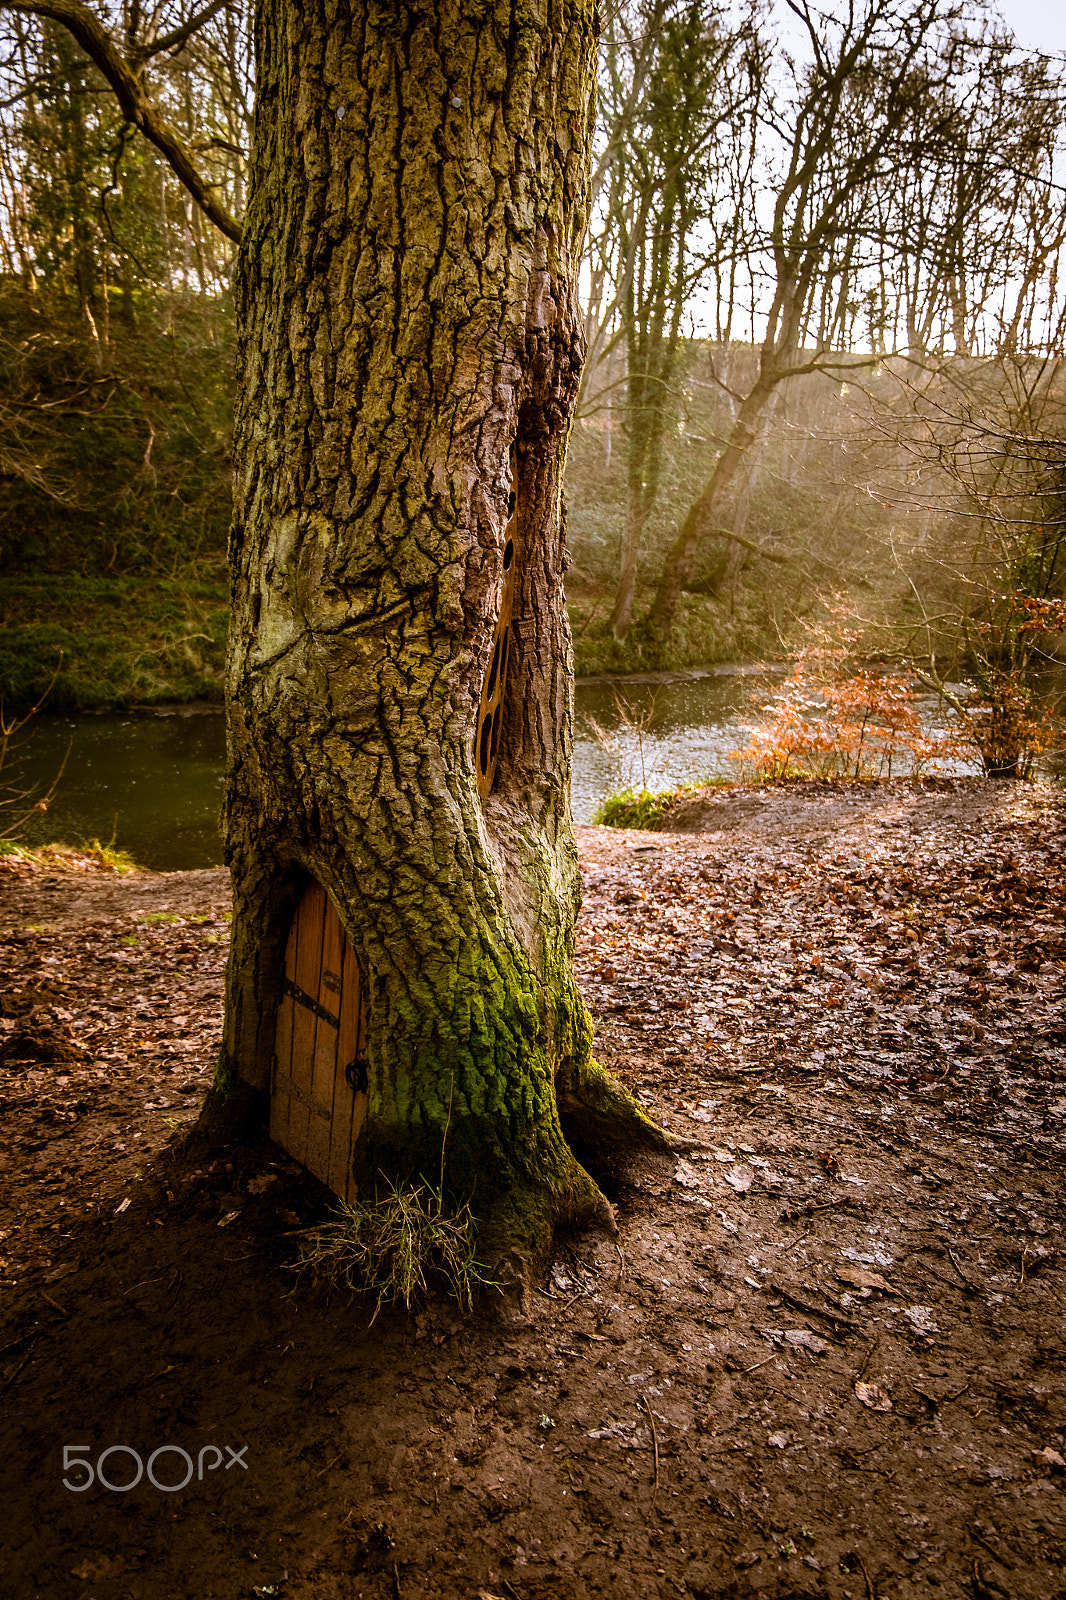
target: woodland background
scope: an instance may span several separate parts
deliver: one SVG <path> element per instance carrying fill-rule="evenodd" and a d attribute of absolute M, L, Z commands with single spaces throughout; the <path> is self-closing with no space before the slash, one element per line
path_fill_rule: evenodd
<path fill-rule="evenodd" d="M 1066 230 L 1062 156 L 1066 62 L 1019 49 L 993 11 L 941 0 L 870 0 L 840 23 L 799 5 L 782 14 L 710 0 L 634 0 L 603 12 L 599 122 L 583 283 L 589 355 L 567 476 L 568 592 L 578 675 L 801 656 L 808 681 L 850 683 L 865 670 L 934 686 L 979 723 L 987 770 L 1024 770 L 1051 738 L 1047 677 L 1062 652 L 1066 468 L 1060 261 Z M 7 707 L 91 710 L 220 696 L 227 614 L 225 563 L 235 351 L 229 283 L 234 254 L 151 146 L 128 126 L 102 79 L 59 24 L 6 10 L 0 16 L 0 692 Z M 254 68 L 245 6 L 145 8 L 127 0 L 97 8 L 232 213 L 244 210 Z"/>

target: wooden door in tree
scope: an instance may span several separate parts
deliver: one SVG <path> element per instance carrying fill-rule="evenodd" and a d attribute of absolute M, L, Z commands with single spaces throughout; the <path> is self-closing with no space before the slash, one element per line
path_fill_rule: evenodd
<path fill-rule="evenodd" d="M 511 646 L 511 621 L 514 597 L 517 526 L 517 472 L 516 453 L 511 451 L 511 477 L 503 562 L 501 599 L 493 652 L 483 686 L 476 727 L 475 744 L 476 781 L 482 800 L 492 791 L 499 751 L 503 704 Z"/>
<path fill-rule="evenodd" d="M 358 966 L 335 909 L 322 887 L 313 883 L 307 888 L 294 916 L 288 937 L 282 998 L 279 1007 L 271 1096 L 270 1135 L 279 1145 L 344 1199 L 350 1198 L 352 1149 L 365 1113 L 367 1083 L 365 1061 L 366 1018 Z"/>

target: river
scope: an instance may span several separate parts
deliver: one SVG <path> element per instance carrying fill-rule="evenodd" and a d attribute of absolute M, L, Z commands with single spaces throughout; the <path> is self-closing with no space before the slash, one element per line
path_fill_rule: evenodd
<path fill-rule="evenodd" d="M 181 870 L 218 864 L 221 860 L 218 827 L 225 749 L 224 719 L 217 708 L 179 708 L 125 716 L 37 717 L 21 744 L 21 786 L 48 786 L 69 749 L 65 770 L 46 814 L 35 816 L 20 835 L 29 843 L 111 841 L 143 865 L 159 870 Z M 744 725 L 754 720 L 773 679 L 765 668 L 726 667 L 664 682 L 649 678 L 582 682 L 577 686 L 572 802 L 576 822 L 589 822 L 607 794 L 632 786 L 656 790 L 705 776 L 736 777 L 737 765 L 728 755 L 745 741 Z"/>

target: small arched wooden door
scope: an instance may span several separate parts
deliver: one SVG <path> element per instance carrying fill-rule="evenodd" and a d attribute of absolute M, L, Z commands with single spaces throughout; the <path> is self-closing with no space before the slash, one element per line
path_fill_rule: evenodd
<path fill-rule="evenodd" d="M 282 998 L 279 1006 L 271 1092 L 270 1137 L 343 1199 L 350 1198 L 352 1149 L 364 1116 L 367 1085 L 365 1060 L 366 1020 L 359 969 L 337 913 L 322 886 L 312 882 L 303 896 L 292 921 L 287 944 Z"/>

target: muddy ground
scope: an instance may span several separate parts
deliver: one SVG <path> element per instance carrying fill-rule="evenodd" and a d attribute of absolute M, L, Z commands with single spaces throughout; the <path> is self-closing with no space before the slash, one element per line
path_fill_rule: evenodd
<path fill-rule="evenodd" d="M 720 791 L 690 803 L 660 835 L 580 829 L 586 892 L 578 961 L 602 1056 L 674 1134 L 677 1168 L 619 1194 L 620 1240 L 563 1240 L 526 1326 L 505 1329 L 464 1319 L 442 1302 L 415 1320 L 322 1293 L 289 1272 L 299 1230 L 323 1214 L 329 1198 L 269 1143 L 212 1154 L 186 1145 L 217 1043 L 227 929 L 224 875 L 0 871 L 0 1139 L 4 1160 L 0 1254 L 4 1600 L 175 1600 L 277 1595 L 303 1600 L 445 1597 L 722 1596 L 1051 1600 L 1066 1596 L 1063 1135 L 1066 1125 L 1066 885 L 1062 791 L 967 781 Z"/>

